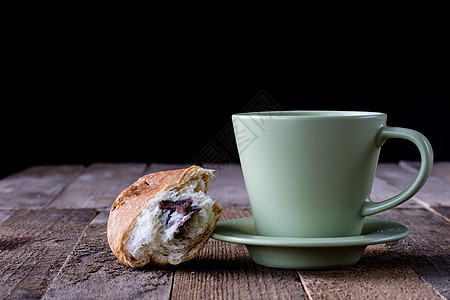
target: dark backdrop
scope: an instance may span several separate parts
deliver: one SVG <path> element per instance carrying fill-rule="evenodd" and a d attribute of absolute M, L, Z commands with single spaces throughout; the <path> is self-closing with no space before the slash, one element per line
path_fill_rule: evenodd
<path fill-rule="evenodd" d="M 424 17 L 381 19 L 376 17 L 366 21 L 364 16 L 355 21 L 323 21 L 301 22 L 294 18 L 275 20 L 268 17 L 254 18 L 244 25 L 229 18 L 188 19 L 174 24 L 169 21 L 152 24 L 134 21 L 127 25 L 114 19 L 106 21 L 64 22 L 64 17 L 16 26 L 8 38 L 7 75 L 2 104 L 2 177 L 34 164 L 88 164 L 95 161 L 118 162 L 128 161 L 157 162 L 218 162 L 237 161 L 229 132 L 232 113 L 251 110 L 278 109 L 323 109 L 380 111 L 388 114 L 388 125 L 412 128 L 425 134 L 434 146 L 436 160 L 450 160 L 449 131 L 450 44 L 448 23 L 445 16 L 430 14 Z M 406 141 L 390 140 L 381 153 L 381 161 L 419 160 L 418 151 Z"/>

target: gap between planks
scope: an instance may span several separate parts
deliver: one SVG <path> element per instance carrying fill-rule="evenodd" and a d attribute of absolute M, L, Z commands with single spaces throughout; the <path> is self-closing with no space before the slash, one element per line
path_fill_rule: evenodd
<path fill-rule="evenodd" d="M 171 165 L 155 164 L 151 164 L 144 169 L 144 170 L 139 176 L 152 172 L 158 171 L 162 169 L 165 170 L 171 168 L 187 167 L 183 165 Z M 78 176 L 74 176 L 69 183 L 67 183 L 64 187 L 54 198 L 52 202 L 62 194 L 67 188 L 75 179 L 77 177 L 84 173 L 87 168 L 82 170 Z M 175 283 L 175 273 L 180 271 L 174 268 L 171 283 L 170 296 L 171 298 L 173 294 L 173 290 Z M 88 227 L 87 225 L 83 231 L 75 245 L 79 243 L 81 238 L 86 231 Z M 57 275 L 53 279 L 52 283 L 60 273 L 63 268 L 62 266 L 58 271 Z M 417 202 L 422 206 L 428 205 L 430 207 L 428 203 L 423 202 L 423 203 Z M 65 266 L 69 258 L 68 256 L 64 262 Z M 435 215 L 436 215 L 436 211 L 430 211 Z M 391 182 L 389 185 L 394 186 Z M 424 208 L 428 210 L 428 206 Z M 93 218 L 89 223 L 92 223 Z M 442 218 L 442 215 L 438 216 Z M 448 222 L 448 219 L 445 220 Z M 75 247 L 71 250 L 75 249 Z M 418 198 L 414 199 L 415 200 Z"/>
<path fill-rule="evenodd" d="M 190 261 L 175 267 L 174 280 L 171 294 L 173 299 L 300 299 L 307 299 L 298 276 L 295 270 L 280 269 L 264 267 L 253 263 L 248 253 L 243 245 L 222 242 L 211 239 L 197 257 Z M 251 215 L 249 207 L 225 207 L 222 212 L 221 221 L 236 218 L 247 217 Z"/>
<path fill-rule="evenodd" d="M 429 203 L 421 199 L 421 196 L 416 194 L 411 200 L 415 201 L 417 203 L 422 207 L 445 220 L 445 221 L 450 223 L 450 218 L 442 214 L 438 211 Z M 397 164 L 400 168 L 412 174 L 417 174 L 420 168 L 420 162 L 401 161 Z M 446 162 L 439 162 L 435 164 L 434 168 L 438 168 L 438 176 L 444 174 L 444 169 L 450 173 L 450 165 Z M 432 172 L 428 180 L 437 180 L 447 185 L 446 179 L 445 177 L 443 181 L 440 177 L 436 177 Z M 389 184 L 398 188 L 398 184 L 395 182 L 389 182 Z M 445 202 L 446 206 L 450 206 L 450 202 L 446 204 Z M 450 185 L 447 187 L 450 188 Z"/>
<path fill-rule="evenodd" d="M 93 209 L 66 210 L 48 209 L 17 209 L 11 216 L 0 224 L 1 247 L 0 252 L 2 274 L 0 288 L 2 294 L 12 298 L 33 297 L 41 297 L 45 292 L 70 253 L 73 246 L 77 244 L 79 236 L 90 222 L 96 213 Z"/>
<path fill-rule="evenodd" d="M 138 298 L 169 299 L 174 269 L 170 267 L 156 267 L 130 268 L 120 263 L 110 250 L 107 240 L 106 231 L 108 215 L 108 211 L 103 211 L 94 219 L 82 235 L 80 240 L 75 247 L 45 295 L 44 299 L 134 299 Z"/>
<path fill-rule="evenodd" d="M 440 264 L 439 250 L 429 242 L 440 237 L 429 233 L 435 226 L 442 223 L 438 217 L 432 217 L 433 224 L 428 225 L 428 231 L 421 234 L 412 232 L 410 238 L 394 243 L 369 246 L 359 263 L 350 267 L 331 270 L 290 270 L 262 267 L 253 263 L 243 245 L 235 245 L 211 240 L 196 259 L 176 267 L 171 295 L 173 299 L 202 298 L 220 299 L 225 298 L 285 298 L 307 297 L 311 299 L 357 298 L 365 299 L 368 295 L 385 299 L 402 299 L 406 297 L 436 299 L 441 299 L 440 290 L 446 295 L 445 280 L 430 276 L 429 270 L 438 262 L 439 266 L 432 274 L 446 274 L 448 266 Z M 383 216 L 410 225 L 417 219 L 430 219 L 426 210 L 414 208 L 404 208 L 383 213 Z M 250 216 L 249 208 L 228 207 L 224 209 L 222 220 Z M 416 255 L 423 258 L 418 263 Z M 294 279 L 292 272 L 298 275 Z"/>
<path fill-rule="evenodd" d="M 450 219 L 444 215 L 437 211 L 427 203 L 421 200 L 416 197 L 413 200 L 423 207 L 423 208 L 432 213 L 436 215 L 445 220 L 445 221 L 450 223 Z"/>
<path fill-rule="evenodd" d="M 46 297 L 47 292 L 59 275 L 64 268 L 71 257 L 75 249 L 79 244 L 82 238 L 86 231 L 91 225 L 92 221 L 99 215 L 99 211 L 96 211 L 95 213 L 84 228 L 83 229 L 77 240 L 73 246 L 73 247 L 66 258 L 64 262 L 56 274 L 51 281 L 47 286 L 43 294 L 42 299 Z"/>
<path fill-rule="evenodd" d="M 63 186 L 59 192 L 48 202 L 45 204 L 44 204 L 42 208 L 46 208 L 50 207 L 53 202 L 61 195 L 62 195 L 65 190 L 86 170 L 86 167 L 81 165 L 80 168 L 80 170 L 78 170 L 77 174 L 72 177 L 71 177 L 70 181 L 67 182 L 65 186 Z"/>

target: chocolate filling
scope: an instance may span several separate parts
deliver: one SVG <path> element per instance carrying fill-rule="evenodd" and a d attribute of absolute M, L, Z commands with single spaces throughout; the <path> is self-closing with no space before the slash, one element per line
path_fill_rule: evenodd
<path fill-rule="evenodd" d="M 166 227 L 168 228 L 174 225 L 174 222 L 171 217 L 174 212 L 176 212 L 184 216 L 184 218 L 178 220 L 177 229 L 175 232 L 175 237 L 180 237 L 178 236 L 183 235 L 186 233 L 183 227 L 191 218 L 193 214 L 201 210 L 201 208 L 192 205 L 193 201 L 192 198 L 188 198 L 176 201 L 170 200 L 161 200 L 159 203 L 159 208 L 164 211 L 169 211 L 166 221 Z"/>

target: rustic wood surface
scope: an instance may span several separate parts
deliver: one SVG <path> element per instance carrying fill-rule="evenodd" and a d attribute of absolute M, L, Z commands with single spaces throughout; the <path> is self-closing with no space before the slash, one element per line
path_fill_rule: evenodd
<path fill-rule="evenodd" d="M 181 165 L 130 163 L 97 163 L 90 165 L 35 166 L 0 180 L 0 299 L 50 299 L 246 299 L 450 299 L 450 162 L 437 162 L 427 183 L 417 195 L 402 205 L 376 216 L 404 224 L 410 231 L 410 235 L 401 241 L 368 247 L 359 263 L 350 267 L 328 270 L 288 270 L 263 267 L 253 263 L 244 246 L 210 240 L 197 257 L 180 265 L 161 268 L 129 268 L 121 264 L 110 251 L 106 237 L 106 226 L 110 206 L 119 192 L 144 174 L 189 166 Z M 208 193 L 223 207 L 222 220 L 252 216 L 239 164 L 225 165 L 205 165 L 216 169 L 216 176 Z M 419 167 L 418 162 L 401 162 L 397 164 L 379 164 L 372 192 L 373 201 L 380 201 L 401 192 L 412 180 Z"/>

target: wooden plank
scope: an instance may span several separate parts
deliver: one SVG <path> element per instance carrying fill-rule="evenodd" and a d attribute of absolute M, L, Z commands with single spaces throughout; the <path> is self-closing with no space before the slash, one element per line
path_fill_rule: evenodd
<path fill-rule="evenodd" d="M 420 276 L 423 280 L 431 285 L 442 295 L 450 300 L 450 258 L 449 254 L 450 246 L 450 223 L 429 211 L 424 209 L 394 209 L 382 214 L 382 216 L 397 222 L 401 223 L 409 228 L 410 232 L 409 237 L 391 244 L 390 249 L 397 253 L 400 259 Z"/>
<path fill-rule="evenodd" d="M 396 242 L 380 245 L 368 246 L 361 260 L 357 265 L 342 269 L 314 271 L 299 271 L 305 289 L 313 299 L 340 299 L 345 298 L 364 299 L 368 298 L 385 299 L 441 299 L 441 295 L 448 297 L 450 262 L 448 256 L 448 240 L 449 224 L 431 213 L 423 209 L 393 209 L 376 216 L 393 220 L 408 226 L 411 232 L 407 238 Z"/>
<path fill-rule="evenodd" d="M 79 165 L 61 165 L 57 166 L 35 166 L 18 173 L 8 176 L 0 181 L 0 209 L 33 208 L 39 208 L 43 207 L 55 199 L 56 196 L 82 171 L 83 167 Z"/>
<path fill-rule="evenodd" d="M 450 185 L 450 162 L 434 162 L 432 171 L 430 176 L 438 180 L 439 180 L 443 181 Z M 403 168 L 412 172 L 415 173 L 419 170 L 420 166 L 420 162 L 412 161 L 400 161 L 399 165 Z"/>
<path fill-rule="evenodd" d="M 222 207 L 237 206 L 250 206 L 249 201 L 245 185 L 241 168 L 239 164 L 213 165 L 206 164 L 204 168 L 216 168 L 215 173 L 215 177 L 212 181 L 208 194 Z"/>
<path fill-rule="evenodd" d="M 296 271 L 267 268 L 254 264 L 244 246 L 210 240 L 197 258 L 174 267 L 133 269 L 123 266 L 110 252 L 106 239 L 106 224 L 109 206 L 99 205 L 102 211 L 87 227 L 89 217 L 84 223 L 80 220 L 83 212 L 94 214 L 94 210 L 70 210 L 14 211 L 9 208 L 0 212 L 0 296 L 11 298 L 41 298 L 45 292 L 44 298 L 77 298 L 81 299 L 104 298 L 153 298 L 158 299 L 177 298 L 271 298 L 306 298 L 301 282 L 311 298 L 319 298 L 418 298 L 437 299 L 441 295 L 450 299 L 450 265 L 448 253 L 450 223 L 426 210 L 413 208 L 420 202 L 409 201 L 400 209 L 394 209 L 376 216 L 393 220 L 408 226 L 411 232 L 410 236 L 403 240 L 385 245 L 370 246 L 359 264 L 345 269 L 318 271 Z M 239 165 L 234 165 L 228 171 L 226 166 L 218 169 L 209 194 L 224 207 L 222 220 L 247 216 L 251 215 L 249 207 L 236 207 L 248 201 L 242 179 L 236 170 L 240 170 Z M 92 183 L 83 192 L 90 206 L 102 203 L 94 198 L 109 195 L 111 204 L 117 194 L 111 196 L 118 184 L 126 184 L 119 180 L 107 187 L 101 171 L 95 174 L 105 186 L 98 188 Z M 399 192 L 402 188 L 381 176 L 375 179 L 372 197 L 374 201 L 382 200 Z M 58 195 L 66 197 L 76 197 L 79 190 L 71 186 L 76 183 L 82 189 L 79 178 L 88 172 L 72 176 L 72 184 L 64 186 L 47 202 L 43 201 L 39 207 L 59 200 Z M 144 172 L 145 167 L 128 185 L 144 173 L 190 166 L 153 164 Z M 432 206 L 437 211 L 448 217 L 450 206 Z M 89 189 L 98 191 L 97 196 L 90 198 Z M 433 193 L 438 199 L 441 189 Z M 2 185 L 3 179 L 0 183 L 0 196 Z M 27 203 L 32 204 L 32 196 Z M 413 173 L 401 168 L 403 172 Z M 441 180 L 441 184 L 448 184 Z"/>
<path fill-rule="evenodd" d="M 86 208 L 109 209 L 117 196 L 121 191 L 131 184 L 141 176 L 146 168 L 146 163 L 95 163 L 86 168 L 63 192 L 55 201 L 51 203 L 50 207 L 59 208 Z"/>
<path fill-rule="evenodd" d="M 442 299 L 439 294 L 434 291 L 432 287 L 421 280 L 419 276 L 408 267 L 392 255 L 391 251 L 384 245 L 379 245 L 368 248 L 360 262 L 354 266 L 342 269 L 306 271 L 306 270 L 298 271 L 307 292 L 311 299 Z"/>
<path fill-rule="evenodd" d="M 12 210 L 0 210 L 0 224 L 5 220 L 11 216 L 14 211 Z"/>
<path fill-rule="evenodd" d="M 398 194 L 401 190 L 394 186 L 388 183 L 384 180 L 375 176 L 371 194 L 371 199 L 375 202 L 383 201 L 390 198 Z M 418 203 L 412 199 L 411 199 L 398 206 L 399 207 L 420 208 L 423 206 Z"/>
<path fill-rule="evenodd" d="M 58 210 L 52 209 L 30 210 L 21 209 L 16 211 L 7 219 L 0 224 L 0 294 L 2 298 L 21 298 L 40 298 L 47 289 L 76 243 L 83 231 L 96 214 L 95 210 Z"/>
<path fill-rule="evenodd" d="M 437 213 L 438 213 L 448 220 L 450 220 L 450 207 L 446 206 L 448 207 L 439 206 L 441 207 L 436 207 L 434 208 Z"/>
<path fill-rule="evenodd" d="M 438 206 L 450 206 L 450 185 L 440 180 L 430 177 L 426 183 L 418 193 L 414 197 L 414 199 L 425 206 L 437 207 Z M 387 163 L 383 164 L 380 164 L 377 170 L 376 175 L 397 188 L 398 188 L 399 193 L 412 183 L 416 175 L 416 173 L 411 172 L 393 163 Z"/>
<path fill-rule="evenodd" d="M 136 269 L 125 266 L 118 261 L 109 249 L 106 234 L 106 227 L 109 211 L 102 211 L 93 221 L 86 230 L 45 295 L 43 299 L 142 299 L 169 299 L 172 281 L 173 269 L 169 268 L 163 268 L 147 267 Z"/>
<path fill-rule="evenodd" d="M 192 260 L 176 267 L 172 293 L 173 299 L 290 299 L 307 299 L 295 270 L 274 269 L 257 265 L 253 262 L 244 246 L 212 240 L 210 240 L 198 256 Z M 251 216 L 249 208 L 224 207 L 222 216 L 222 220 Z"/>

